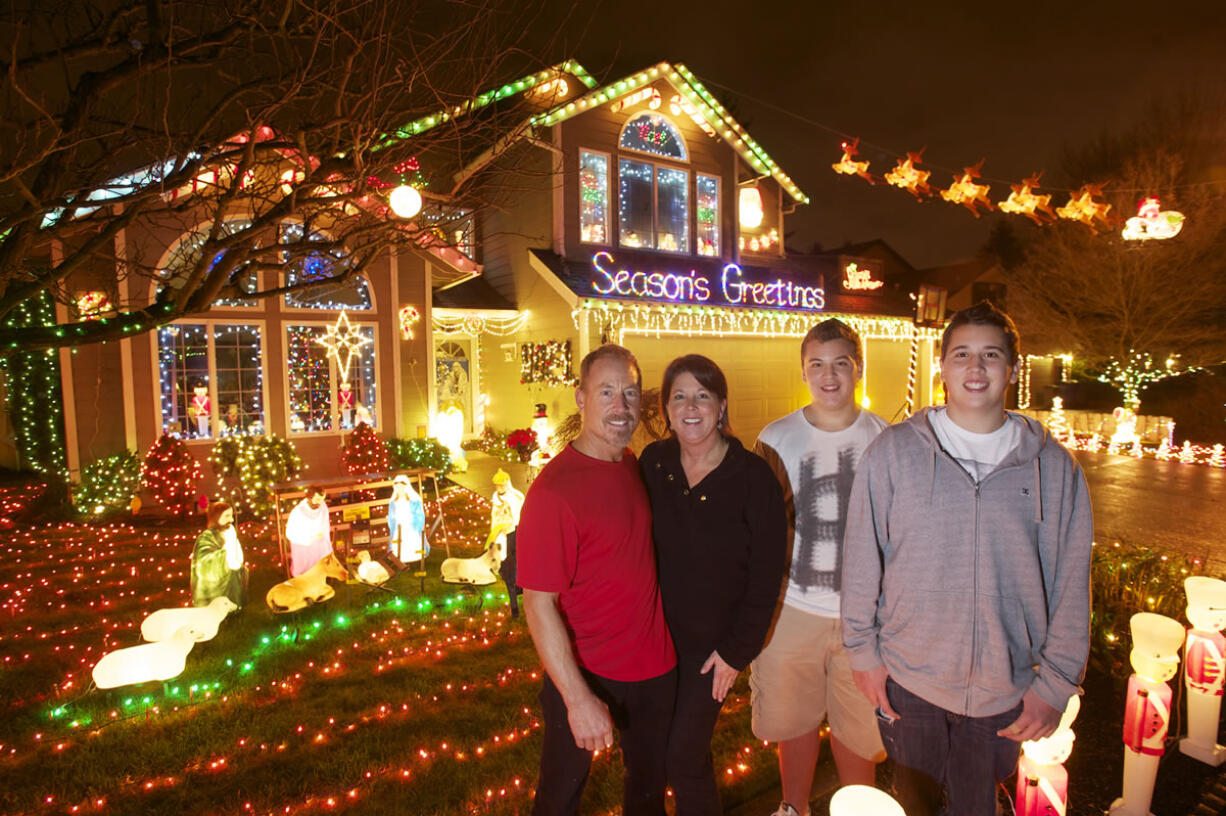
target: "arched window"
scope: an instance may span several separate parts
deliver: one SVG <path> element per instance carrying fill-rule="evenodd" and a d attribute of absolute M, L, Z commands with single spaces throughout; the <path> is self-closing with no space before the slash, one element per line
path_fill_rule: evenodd
<path fill-rule="evenodd" d="M 652 249 L 680 253 L 690 253 L 690 173 L 688 169 L 660 164 L 642 157 L 622 155 L 618 156 L 618 244 L 623 247 Z M 677 162 L 687 162 L 686 146 L 680 131 L 665 117 L 653 110 L 632 115 L 623 127 L 619 141 L 620 148 Z"/>
<path fill-rule="evenodd" d="M 619 143 L 620 147 L 687 162 L 687 154 L 684 139 L 676 127 L 659 113 L 648 111 L 634 116 L 628 120 L 622 131 Z"/>
<path fill-rule="evenodd" d="M 373 310 L 373 302 L 366 280 L 359 274 L 342 283 L 329 283 L 289 293 L 285 297 L 286 306 L 292 308 L 324 310 Z M 331 248 L 322 248 L 316 252 L 310 252 L 300 256 L 286 266 L 286 284 L 290 285 L 301 282 L 329 278 L 338 273 L 348 262 L 344 252 Z M 302 224 L 292 223 L 282 223 L 279 240 L 283 244 L 294 244 L 302 242 L 321 241 L 325 238 L 317 233 L 306 236 Z"/>
<path fill-rule="evenodd" d="M 183 286 L 187 273 L 198 264 L 212 224 L 205 224 L 198 229 L 183 236 L 167 257 L 162 267 L 160 288 L 168 286 L 175 290 Z M 232 275 L 241 290 L 253 293 L 258 287 L 257 272 L 246 263 Z M 245 219 L 233 219 L 222 222 L 221 235 L 228 236 L 251 227 L 251 222 Z M 250 298 L 232 297 L 217 300 L 213 305 L 225 307 L 254 307 L 258 305 L 258 300 Z M 227 250 L 222 250 L 214 255 L 210 268 L 222 259 Z"/>

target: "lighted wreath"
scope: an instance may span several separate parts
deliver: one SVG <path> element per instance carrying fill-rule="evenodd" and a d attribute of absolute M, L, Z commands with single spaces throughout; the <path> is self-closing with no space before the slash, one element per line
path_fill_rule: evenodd
<path fill-rule="evenodd" d="M 577 383 L 577 378 L 572 374 L 573 360 L 570 340 L 564 341 L 549 341 L 540 344 L 526 343 L 521 345 L 521 384 L 542 384 L 552 387 L 574 387 Z"/>

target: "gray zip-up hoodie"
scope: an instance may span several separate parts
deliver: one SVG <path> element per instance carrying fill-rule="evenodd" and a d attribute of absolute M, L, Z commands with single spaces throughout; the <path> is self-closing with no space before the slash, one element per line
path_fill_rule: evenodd
<path fill-rule="evenodd" d="M 1037 421 L 1014 414 L 1025 423 L 1018 446 L 978 484 L 940 445 L 925 410 L 882 432 L 866 451 L 858 467 L 850 500 L 842 561 L 842 631 L 853 669 L 869 670 L 883 663 L 896 683 L 933 704 L 957 714 L 976 717 L 996 715 L 1014 707 L 1031 686 L 1052 707 L 1063 710 L 1071 694 L 1079 693 L 1089 649 L 1089 575 L 1093 527 L 1087 485 L 1077 462 Z"/>

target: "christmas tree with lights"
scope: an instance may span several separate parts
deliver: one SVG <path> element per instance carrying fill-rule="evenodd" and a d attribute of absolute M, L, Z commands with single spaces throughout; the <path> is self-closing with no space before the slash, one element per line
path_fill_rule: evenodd
<path fill-rule="evenodd" d="M 387 447 L 374 430 L 364 422 L 358 424 L 346 439 L 341 455 L 341 463 L 345 472 L 353 475 L 386 474 L 390 467 Z"/>
<path fill-rule="evenodd" d="M 1196 464 L 1196 454 L 1189 441 L 1185 440 L 1180 450 L 1178 458 L 1181 463 L 1186 464 Z"/>
<path fill-rule="evenodd" d="M 83 468 L 80 484 L 73 490 L 73 502 L 79 514 L 95 516 L 115 511 L 128 509 L 133 497 L 139 492 L 141 483 L 141 461 L 133 450 L 109 456 L 90 463 Z"/>
<path fill-rule="evenodd" d="M 200 495 L 201 466 L 181 440 L 164 434 L 150 448 L 145 457 L 140 476 L 141 486 L 150 492 L 156 502 L 172 515 L 183 516 L 190 514 L 196 508 Z"/>
<path fill-rule="evenodd" d="M 1226 467 L 1226 453 L 1224 453 L 1224 447 L 1222 443 L 1218 443 L 1213 446 L 1212 451 L 1207 462 L 1209 466 L 1221 468 Z"/>
<path fill-rule="evenodd" d="M 1071 438 L 1071 434 L 1064 411 L 1062 397 L 1056 396 L 1053 400 L 1052 408 L 1047 425 L 1049 431 L 1056 440 L 1063 444 L 1067 445 Z"/>
<path fill-rule="evenodd" d="M 234 506 L 236 514 L 248 518 L 268 517 L 274 510 L 273 490 L 278 483 L 294 478 L 303 468 L 303 461 L 292 443 L 275 435 L 261 436 L 236 436 L 220 439 L 209 456 L 209 461 L 219 481 L 218 496 Z"/>

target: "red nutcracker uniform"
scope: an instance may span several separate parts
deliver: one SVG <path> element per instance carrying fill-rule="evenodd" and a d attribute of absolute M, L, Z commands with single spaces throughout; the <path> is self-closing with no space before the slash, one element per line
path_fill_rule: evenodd
<path fill-rule="evenodd" d="M 1130 677 L 1127 692 L 1123 736 L 1125 745 L 1135 752 L 1155 756 L 1163 754 L 1171 713 L 1172 690 L 1166 683 L 1150 681 L 1135 674 Z"/>
<path fill-rule="evenodd" d="M 1210 693 L 1220 697 L 1226 684 L 1226 637 L 1219 632 L 1209 632 L 1193 629 L 1188 632 L 1185 647 L 1185 682 L 1190 689 L 1203 693 Z"/>
<path fill-rule="evenodd" d="M 1019 763 L 1017 778 L 1016 816 L 1065 816 L 1067 807 L 1068 774 L 1062 764 L 1041 764 L 1023 755 Z"/>

